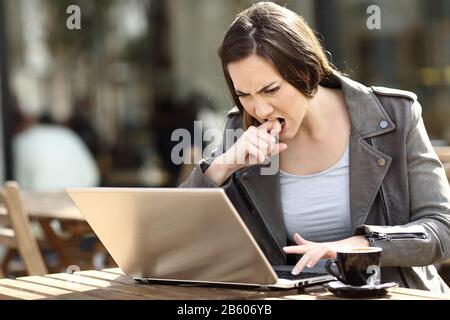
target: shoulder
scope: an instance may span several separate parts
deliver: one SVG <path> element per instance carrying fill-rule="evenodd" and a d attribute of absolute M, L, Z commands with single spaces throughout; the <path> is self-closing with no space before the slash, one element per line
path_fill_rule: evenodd
<path fill-rule="evenodd" d="M 240 112 L 237 106 L 235 106 L 227 112 L 227 116 L 228 118 L 233 117 L 237 115 L 240 115 Z"/>
<path fill-rule="evenodd" d="M 414 92 L 403 90 L 398 89 L 379 86 L 372 86 L 371 88 L 376 95 L 384 96 L 387 97 L 400 98 L 404 98 L 410 100 L 411 102 L 415 102 L 418 98 L 416 94 Z"/>
<path fill-rule="evenodd" d="M 392 88 L 377 86 L 372 86 L 373 93 L 378 97 L 385 110 L 390 114 L 390 116 L 396 120 L 397 125 L 404 121 L 406 131 L 410 131 L 420 119 L 422 114 L 422 108 L 418 100 L 418 96 L 414 92 Z"/>
<path fill-rule="evenodd" d="M 385 101 L 385 103 L 382 103 L 383 107 L 387 108 L 391 106 L 398 109 L 405 109 L 409 112 L 416 113 L 421 111 L 421 107 L 418 101 L 418 96 L 414 92 L 392 88 L 377 86 L 372 86 L 371 88 L 373 92 L 382 102 Z M 402 106 L 407 108 L 401 108 Z"/>
<path fill-rule="evenodd" d="M 227 115 L 227 119 L 225 127 L 225 129 L 236 129 L 243 128 L 243 119 L 240 110 L 236 106 L 234 107 L 228 111 Z"/>

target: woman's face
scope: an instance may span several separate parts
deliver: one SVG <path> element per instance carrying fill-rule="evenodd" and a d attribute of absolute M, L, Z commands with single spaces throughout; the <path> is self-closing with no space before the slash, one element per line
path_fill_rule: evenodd
<path fill-rule="evenodd" d="M 270 120 L 274 120 L 278 119 L 282 125 L 282 130 L 280 134 L 280 140 L 289 140 L 295 137 L 304 118 L 309 102 L 308 97 L 304 95 L 283 78 L 273 64 L 261 57 L 256 55 L 252 55 L 244 59 L 228 64 L 228 70 L 234 85 L 235 90 L 245 111 L 261 123 Z"/>

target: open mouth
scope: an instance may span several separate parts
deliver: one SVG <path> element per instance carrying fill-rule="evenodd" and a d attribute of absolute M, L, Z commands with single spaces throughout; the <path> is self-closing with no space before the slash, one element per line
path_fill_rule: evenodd
<path fill-rule="evenodd" d="M 279 118 L 276 119 L 278 119 L 282 127 L 282 131 L 284 130 L 286 126 L 286 122 L 284 118 L 277 117 Z"/>

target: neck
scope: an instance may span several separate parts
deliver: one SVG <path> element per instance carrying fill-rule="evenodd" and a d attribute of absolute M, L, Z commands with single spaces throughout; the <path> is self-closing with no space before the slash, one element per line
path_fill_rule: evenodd
<path fill-rule="evenodd" d="M 294 138 L 295 141 L 302 143 L 306 141 L 314 143 L 323 141 L 326 138 L 329 131 L 329 127 L 330 121 L 333 121 L 333 112 L 338 101 L 336 94 L 333 90 L 319 86 L 318 90 L 314 97 L 309 99 L 307 109 L 304 118 L 297 134 Z"/>

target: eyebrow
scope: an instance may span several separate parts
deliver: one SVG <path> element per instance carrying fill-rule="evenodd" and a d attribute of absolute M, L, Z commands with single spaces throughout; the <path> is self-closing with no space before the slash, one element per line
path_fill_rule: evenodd
<path fill-rule="evenodd" d="M 275 81 L 270 84 L 265 86 L 256 93 L 260 93 L 266 90 L 272 86 L 273 85 L 277 83 L 277 81 Z M 238 90 L 235 91 L 237 95 L 250 95 L 247 93 L 243 93 L 242 91 Z"/>

